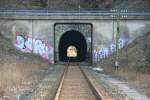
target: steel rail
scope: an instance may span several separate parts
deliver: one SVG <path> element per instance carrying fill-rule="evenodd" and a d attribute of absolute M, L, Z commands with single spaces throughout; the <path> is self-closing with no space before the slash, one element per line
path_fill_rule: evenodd
<path fill-rule="evenodd" d="M 60 80 L 59 85 L 53 100 L 59 100 L 59 98 L 63 84 L 66 72 L 67 72 L 68 68 L 68 67 L 65 66 L 65 69 Z"/>
<path fill-rule="evenodd" d="M 80 69 L 81 73 L 85 79 L 90 89 L 91 89 L 92 92 L 93 92 L 93 94 L 94 94 L 97 100 L 105 100 L 105 98 L 103 97 L 103 95 L 101 94 L 96 90 L 95 86 L 89 81 L 88 77 L 86 75 L 81 67 L 79 66 L 79 69 Z M 56 93 L 54 100 L 60 100 L 60 95 L 62 91 L 62 87 L 64 83 L 66 73 L 68 71 L 68 68 L 66 68 L 62 77 L 60 81 L 59 87 L 58 86 L 57 93 Z M 66 66 L 69 67 L 69 66 Z M 73 64 L 74 65 L 74 64 Z M 78 66 L 78 65 L 77 66 Z M 75 67 L 75 66 L 74 67 Z"/>
<path fill-rule="evenodd" d="M 105 100 L 104 96 L 100 93 L 98 91 L 95 87 L 91 82 L 88 77 L 87 77 L 85 73 L 81 67 L 79 67 L 81 71 L 89 85 L 91 89 L 95 95 L 97 99 L 98 100 Z"/>

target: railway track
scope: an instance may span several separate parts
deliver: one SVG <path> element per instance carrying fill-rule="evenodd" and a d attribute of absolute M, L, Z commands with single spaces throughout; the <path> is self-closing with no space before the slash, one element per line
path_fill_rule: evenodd
<path fill-rule="evenodd" d="M 84 73 L 84 71 L 77 65 L 67 65 L 65 69 L 64 73 L 61 79 L 57 92 L 54 100 L 103 100 L 103 98 L 97 93 L 96 92 L 96 91 L 93 87 L 92 82 L 91 84 L 89 80 L 88 82 L 88 79 Z"/>

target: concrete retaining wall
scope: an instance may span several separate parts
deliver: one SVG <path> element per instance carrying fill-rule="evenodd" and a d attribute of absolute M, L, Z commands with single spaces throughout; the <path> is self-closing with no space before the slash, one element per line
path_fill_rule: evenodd
<path fill-rule="evenodd" d="M 0 19 L 0 33 L 4 35 L 6 37 L 11 39 L 15 47 L 20 50 L 24 52 L 27 52 L 36 53 L 40 55 L 45 59 L 51 63 L 53 64 L 54 62 L 54 24 L 57 23 L 91 23 L 93 26 L 93 53 L 93 62 L 97 62 L 102 58 L 107 56 L 113 52 L 114 52 L 114 48 L 116 33 L 116 28 L 117 26 L 116 21 L 110 20 L 93 19 L 89 20 L 76 20 L 70 19 L 66 20 L 60 19 L 59 20 L 53 19 L 54 20 L 48 19 Z M 142 35 L 148 31 L 149 31 L 150 27 L 150 20 L 135 20 L 131 19 L 133 20 L 122 20 L 120 23 L 120 48 L 121 48 L 128 43 L 132 42 L 135 38 Z"/>

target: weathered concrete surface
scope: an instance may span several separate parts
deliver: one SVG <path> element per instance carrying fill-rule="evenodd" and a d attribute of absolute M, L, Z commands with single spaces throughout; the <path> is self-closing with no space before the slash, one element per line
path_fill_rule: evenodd
<path fill-rule="evenodd" d="M 45 59 L 49 61 L 50 63 L 54 63 L 54 32 L 54 27 L 55 23 L 91 23 L 93 26 L 92 33 L 93 37 L 93 47 L 92 45 L 93 51 L 93 61 L 96 62 L 101 58 L 101 54 L 104 58 L 110 51 L 110 45 L 114 43 L 117 31 L 116 30 L 117 24 L 116 20 L 114 21 L 110 19 L 108 20 L 98 19 L 94 18 L 90 19 L 84 17 L 83 21 L 82 19 L 78 20 L 66 17 L 60 19 L 55 16 L 55 18 L 51 17 L 48 19 L 43 18 L 42 16 L 36 19 L 33 19 L 34 15 L 33 17 L 24 18 L 20 17 L 13 18 L 13 17 L 6 18 L 5 16 L 4 20 L 1 16 L 0 21 L 0 33 L 4 35 L 5 37 L 10 38 L 11 38 L 14 45 L 15 46 L 20 50 L 24 52 L 31 52 L 39 54 Z M 140 36 L 148 31 L 150 26 L 150 20 L 142 19 L 134 19 L 130 20 L 121 20 L 120 23 L 120 38 L 124 39 L 130 42 L 137 37 Z M 102 52 L 101 53 L 102 49 L 107 49 L 108 52 Z M 85 34 L 84 31 L 83 34 Z"/>

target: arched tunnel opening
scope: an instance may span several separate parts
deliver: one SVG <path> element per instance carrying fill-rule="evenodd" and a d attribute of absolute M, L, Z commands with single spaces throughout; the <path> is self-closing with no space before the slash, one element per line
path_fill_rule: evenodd
<path fill-rule="evenodd" d="M 87 52 L 87 45 L 85 37 L 79 32 L 78 31 L 70 30 L 72 31 L 68 31 L 61 36 L 59 43 L 59 61 L 66 62 L 84 62 L 86 60 Z M 67 50 L 70 46 L 74 46 L 76 49 L 77 54 L 76 55 L 75 57 L 68 57 L 67 54 Z"/>

